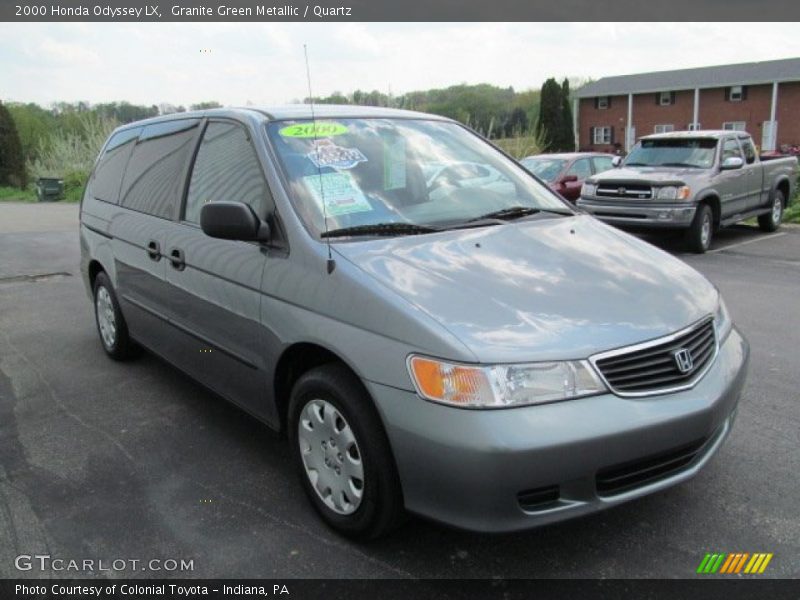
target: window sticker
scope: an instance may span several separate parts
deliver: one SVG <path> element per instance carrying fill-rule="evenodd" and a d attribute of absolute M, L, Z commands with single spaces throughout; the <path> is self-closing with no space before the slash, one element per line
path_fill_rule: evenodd
<path fill-rule="evenodd" d="M 406 188 L 406 174 L 407 170 L 406 161 L 406 147 L 404 138 L 399 138 L 395 141 L 384 144 L 384 191 Z"/>
<path fill-rule="evenodd" d="M 321 211 L 323 210 L 323 198 L 326 215 L 334 217 L 353 213 L 370 212 L 373 208 L 349 172 L 336 172 L 332 173 L 316 174 L 303 177 L 304 184 L 310 192 Z"/>
<path fill-rule="evenodd" d="M 336 122 L 304 122 L 291 125 L 281 128 L 278 132 L 282 137 L 299 138 L 325 138 L 343 134 L 348 132 L 347 126 Z"/>
<path fill-rule="evenodd" d="M 368 160 L 361 151 L 356 148 L 349 148 L 338 146 L 333 142 L 324 138 L 323 140 L 317 140 L 314 148 L 306 156 L 318 168 L 330 167 L 343 170 L 352 169 L 360 163 Z"/>

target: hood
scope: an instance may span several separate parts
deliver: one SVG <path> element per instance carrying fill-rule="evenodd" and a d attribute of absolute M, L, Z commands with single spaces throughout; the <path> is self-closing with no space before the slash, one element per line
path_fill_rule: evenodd
<path fill-rule="evenodd" d="M 715 311 L 718 293 L 702 275 L 671 255 L 585 215 L 570 217 L 546 218 L 481 228 L 340 244 L 336 244 L 337 252 L 420 310 L 424 311 L 463 342 L 475 355 L 478 362 L 514 362 L 585 358 L 594 353 L 670 334 Z"/>
<path fill-rule="evenodd" d="M 592 182 L 605 184 L 616 183 L 627 183 L 636 182 L 662 184 L 675 183 L 686 183 L 700 176 L 709 177 L 706 169 L 658 167 L 641 167 L 629 168 L 621 167 L 598 174 L 590 178 Z"/>

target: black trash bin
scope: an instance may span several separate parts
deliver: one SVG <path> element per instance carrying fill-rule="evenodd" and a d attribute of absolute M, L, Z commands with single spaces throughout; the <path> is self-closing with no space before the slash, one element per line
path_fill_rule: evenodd
<path fill-rule="evenodd" d="M 38 201 L 41 202 L 57 201 L 64 199 L 64 184 L 63 179 L 55 178 L 46 178 L 42 177 L 37 179 L 36 185 Z"/>

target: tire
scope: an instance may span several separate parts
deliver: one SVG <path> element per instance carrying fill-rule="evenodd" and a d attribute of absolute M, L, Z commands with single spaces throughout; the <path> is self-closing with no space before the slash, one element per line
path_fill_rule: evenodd
<path fill-rule="evenodd" d="M 686 241 L 687 245 L 692 252 L 700 254 L 705 253 L 710 247 L 714 229 L 713 214 L 710 207 L 706 204 L 700 204 L 697 209 L 695 216 L 691 225 L 686 234 Z"/>
<path fill-rule="evenodd" d="M 375 539 L 388 533 L 400 523 L 404 512 L 401 486 L 387 437 L 371 399 L 358 378 L 342 364 L 330 363 L 313 369 L 301 376 L 292 390 L 288 415 L 288 433 L 292 456 L 303 486 L 312 504 L 327 524 L 345 536 L 358 539 Z"/>
<path fill-rule="evenodd" d="M 783 192 L 780 190 L 776 190 L 772 202 L 770 212 L 759 216 L 758 219 L 758 223 L 761 230 L 765 232 L 775 232 L 780 226 L 783 214 L 785 198 Z"/>
<path fill-rule="evenodd" d="M 95 320 L 103 349 L 112 359 L 120 361 L 134 357 L 138 352 L 138 348 L 129 336 L 127 326 L 119 306 L 115 293 L 108 277 L 104 272 L 100 272 L 95 279 L 93 291 Z"/>

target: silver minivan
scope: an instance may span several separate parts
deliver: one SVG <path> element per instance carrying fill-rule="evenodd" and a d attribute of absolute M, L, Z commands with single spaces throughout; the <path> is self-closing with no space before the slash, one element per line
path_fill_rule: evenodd
<path fill-rule="evenodd" d="M 271 109 L 222 109 L 173 115 L 126 125 L 113 132 L 97 159 L 80 208 L 82 268 L 104 350 L 114 359 L 127 359 L 143 346 L 288 437 L 294 462 L 310 501 L 329 524 L 346 535 L 368 539 L 386 533 L 409 512 L 472 531 L 512 531 L 586 514 L 662 489 L 694 476 L 709 460 L 730 433 L 747 370 L 749 347 L 732 323 L 720 294 L 705 278 L 679 260 L 574 208 L 501 151 L 456 122 L 432 115 L 378 108 L 297 105 Z"/>

